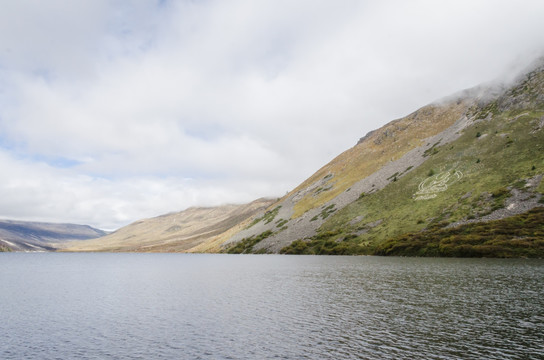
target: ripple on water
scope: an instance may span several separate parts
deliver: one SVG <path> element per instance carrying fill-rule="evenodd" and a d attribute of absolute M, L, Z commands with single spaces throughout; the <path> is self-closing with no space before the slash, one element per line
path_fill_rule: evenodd
<path fill-rule="evenodd" d="M 544 273 L 544 261 L 461 259 L 419 259 L 356 257 L 316 257 L 141 254 L 2 254 L 0 264 L 0 330 L 3 336 L 0 348 L 0 359 L 78 358 L 85 359 L 125 358 L 130 359 L 367 359 L 544 358 L 544 295 L 541 284 Z"/>

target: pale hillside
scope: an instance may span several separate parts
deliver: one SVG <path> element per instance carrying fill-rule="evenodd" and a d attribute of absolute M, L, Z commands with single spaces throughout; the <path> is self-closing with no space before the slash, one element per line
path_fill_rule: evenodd
<path fill-rule="evenodd" d="M 185 252 L 202 245 L 205 250 L 205 244 L 211 242 L 210 249 L 216 243 L 223 233 L 250 218 L 257 212 L 264 209 L 274 202 L 269 199 L 260 199 L 251 203 L 242 205 L 227 205 L 215 207 L 194 207 L 181 212 L 168 214 L 153 218 L 138 221 L 120 229 L 104 237 L 89 241 L 70 243 L 62 249 L 68 251 L 86 251 L 159 252 Z"/>

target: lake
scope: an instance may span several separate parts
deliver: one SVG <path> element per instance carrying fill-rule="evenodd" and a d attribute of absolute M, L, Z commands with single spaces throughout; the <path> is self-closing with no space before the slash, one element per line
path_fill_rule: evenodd
<path fill-rule="evenodd" d="M 544 260 L 457 259 L 252 255 L 128 254 L 83 253 L 1 253 L 0 259 L 0 359 L 417 359 L 544 359 Z"/>

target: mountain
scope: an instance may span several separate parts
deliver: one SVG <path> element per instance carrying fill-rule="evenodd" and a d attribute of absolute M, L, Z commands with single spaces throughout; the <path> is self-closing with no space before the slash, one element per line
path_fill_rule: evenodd
<path fill-rule="evenodd" d="M 96 238 L 106 235 L 107 233 L 101 230 L 86 225 L 62 224 L 18 221 L 4 220 L 0 220 L 0 251 L 49 251 L 54 250 L 61 244 L 68 241 L 78 240 L 78 241 Z"/>
<path fill-rule="evenodd" d="M 228 205 L 210 208 L 192 208 L 182 211 L 136 222 L 98 239 L 65 243 L 60 247 L 66 251 L 210 252 L 308 254 L 353 254 L 431 256 L 544 257 L 544 67 L 544 57 L 509 84 L 494 83 L 463 91 L 424 107 L 403 118 L 393 121 L 361 138 L 356 145 L 338 156 L 285 196 L 277 201 L 261 199 L 246 205 Z"/>
<path fill-rule="evenodd" d="M 233 253 L 340 254 L 358 254 L 446 256 L 544 257 L 544 150 L 544 58 L 537 61 L 511 84 L 481 86 L 464 91 L 424 107 L 405 117 L 391 122 L 361 138 L 355 146 L 341 154 L 264 212 L 255 217 L 254 221 L 226 241 L 222 246 L 223 251 Z"/>
<path fill-rule="evenodd" d="M 142 252 L 216 252 L 220 250 L 219 245 L 229 238 L 234 232 L 239 231 L 242 226 L 258 212 L 264 210 L 276 200 L 269 199 L 259 199 L 248 204 L 240 205 L 227 205 L 215 207 L 194 207 L 180 212 L 168 214 L 135 222 L 116 231 L 102 238 L 86 241 L 71 242 L 64 245 L 62 251 L 99 251 Z"/>

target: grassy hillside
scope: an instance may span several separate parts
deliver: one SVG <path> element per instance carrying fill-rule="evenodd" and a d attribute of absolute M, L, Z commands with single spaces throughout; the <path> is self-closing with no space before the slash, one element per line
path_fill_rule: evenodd
<path fill-rule="evenodd" d="M 469 256 L 544 256 L 541 210 L 528 211 L 542 203 L 544 164 L 544 72 L 542 67 L 529 73 L 514 86 L 492 101 L 479 101 L 465 112 L 471 123 L 457 140 L 446 144 L 436 143 L 425 151 L 426 161 L 403 177 L 396 177 L 380 191 L 360 194 L 360 198 L 328 217 L 315 236 L 308 239 L 301 239 L 282 249 L 282 253 L 323 254 L 371 254 Z M 524 232 L 515 231 L 520 224 L 531 224 Z M 485 220 L 487 225 L 475 225 Z M 458 250 L 465 245 L 465 252 Z"/>
<path fill-rule="evenodd" d="M 327 218 L 358 198 L 362 192 L 369 193 L 381 190 L 388 184 L 408 174 L 420 165 L 425 159 L 423 153 L 425 149 L 435 152 L 440 141 L 447 142 L 459 136 L 455 133 L 467 123 L 466 113 L 475 103 L 475 99 L 464 96 L 455 96 L 441 103 L 429 105 L 403 118 L 390 123 L 362 138 L 357 145 L 341 154 L 274 205 L 274 209 L 268 209 L 268 214 L 262 214 L 251 225 L 235 234 L 226 244 L 225 250 L 240 241 L 249 241 L 249 239 L 262 239 L 244 252 L 255 252 L 276 253 L 296 239 L 306 239 L 316 234 L 317 230 Z M 273 222 L 267 218 L 274 216 Z"/>

